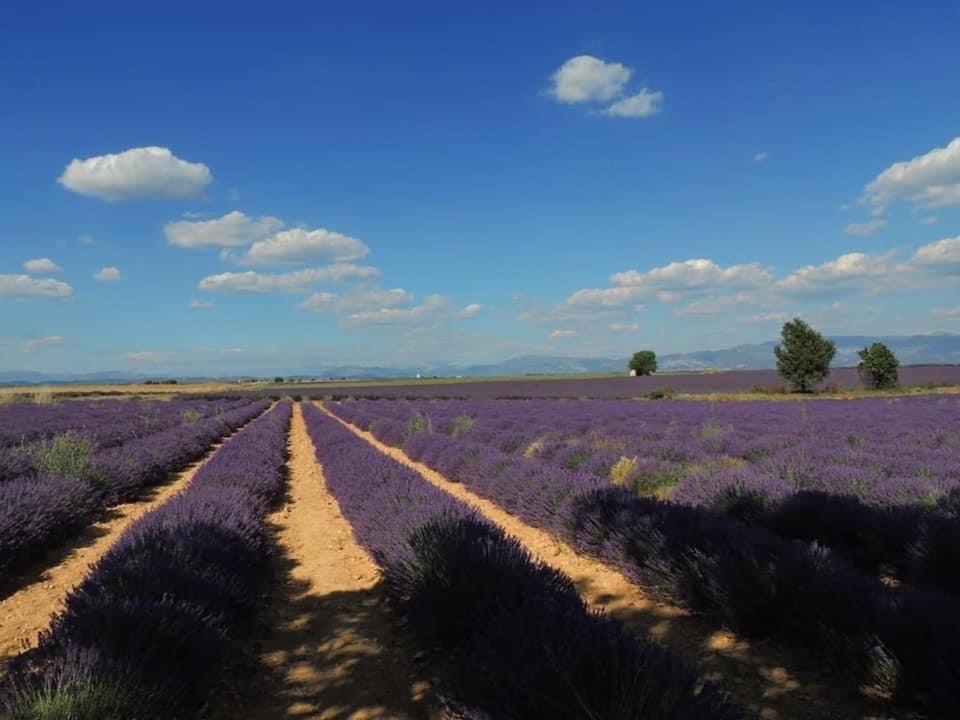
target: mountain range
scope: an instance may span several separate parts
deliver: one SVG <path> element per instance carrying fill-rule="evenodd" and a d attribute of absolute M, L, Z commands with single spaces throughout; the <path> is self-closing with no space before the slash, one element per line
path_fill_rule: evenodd
<path fill-rule="evenodd" d="M 581 357 L 525 355 L 490 364 L 460 365 L 442 363 L 403 367 L 344 365 L 277 372 L 285 377 L 301 377 L 369 379 L 428 377 L 480 377 L 543 374 L 563 374 L 625 372 L 627 358 Z M 924 335 L 875 337 L 871 336 L 834 336 L 837 352 L 833 365 L 837 367 L 854 366 L 858 363 L 857 351 L 870 343 L 879 341 L 887 344 L 904 365 L 929 364 L 960 364 L 960 333 L 937 333 Z M 746 369 L 767 369 L 775 366 L 773 350 L 777 341 L 741 345 L 719 350 L 707 350 L 658 356 L 659 370 L 680 371 Z M 133 382 L 169 376 L 163 373 L 145 374 L 118 370 L 89 373 L 47 373 L 23 370 L 0 371 L 0 384 L 89 383 Z M 184 382 L 217 379 L 212 377 L 177 377 Z"/>

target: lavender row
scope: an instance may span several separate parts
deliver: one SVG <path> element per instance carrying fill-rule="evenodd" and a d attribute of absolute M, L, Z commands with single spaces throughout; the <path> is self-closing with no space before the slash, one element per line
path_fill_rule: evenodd
<path fill-rule="evenodd" d="M 151 434 L 178 424 L 227 412 L 248 401 L 172 400 L 167 401 L 128 399 L 105 399 L 88 401 L 74 400 L 52 404 L 16 403 L 0 406 L 0 448 L 28 443 L 58 434 L 70 431 L 86 438 L 99 447 L 107 447 L 121 443 L 131 438 Z"/>
<path fill-rule="evenodd" d="M 270 502 L 282 491 L 291 407 L 285 402 L 248 426 L 222 448 L 199 472 L 183 493 L 133 524 L 66 600 L 66 606 L 40 638 L 38 646 L 15 660 L 0 694 L 0 704 L 14 720 L 52 716 L 74 718 L 172 719 L 196 712 L 214 682 L 233 643 L 248 630 L 254 617 L 270 544 L 264 521 Z"/>
<path fill-rule="evenodd" d="M 329 486 L 358 539 L 382 568 L 390 597 L 404 613 L 426 647 L 442 647 L 452 660 L 445 680 L 459 701 L 495 717 L 612 718 L 732 718 L 743 716 L 711 686 L 701 687 L 698 676 L 672 655 L 627 634 L 618 622 L 588 612 L 569 578 L 532 559 L 520 545 L 447 494 L 437 490 L 416 473 L 373 448 L 310 404 L 303 411 Z"/>
<path fill-rule="evenodd" d="M 855 496 L 873 505 L 933 504 L 960 485 L 960 400 L 951 396 L 843 401 L 779 402 L 542 402 L 364 402 L 366 412 L 409 422 L 418 416 L 436 432 L 469 437 L 509 453 L 533 456 L 565 468 L 584 470 L 653 492 L 666 493 L 676 486 L 696 485 L 713 475 L 734 467 L 778 483 L 783 487 Z"/>
<path fill-rule="evenodd" d="M 925 707 L 938 717 L 957 716 L 960 708 L 960 610 L 954 598 L 944 593 L 893 589 L 854 570 L 833 553 L 819 545 L 793 541 L 698 508 L 644 498 L 596 476 L 546 464 L 534 458 L 512 456 L 489 446 L 430 432 L 410 433 L 407 424 L 392 419 L 372 423 L 372 432 L 385 443 L 400 444 L 407 453 L 534 525 L 564 538 L 580 553 L 596 557 L 620 569 L 627 577 L 670 602 L 685 605 L 748 637 L 768 637 L 816 652 L 828 666 L 854 680 L 857 687 L 872 687 L 896 702 Z M 344 417 L 362 415 L 365 404 L 333 404 L 330 409 Z"/>
<path fill-rule="evenodd" d="M 47 549 L 54 547 L 86 526 L 104 509 L 118 502 L 134 499 L 147 487 L 158 484 L 174 472 L 203 456 L 215 442 L 260 414 L 270 405 L 268 400 L 240 406 L 222 416 L 170 428 L 148 437 L 134 440 L 93 454 L 81 477 L 52 475 L 26 476 L 0 483 L 0 588 L 7 584 L 11 573 L 33 561 Z"/>
<path fill-rule="evenodd" d="M 894 403 L 869 401 L 814 403 L 795 418 L 810 427 L 787 431 L 787 421 L 797 408 L 753 403 L 715 407 L 687 403 L 666 423 L 665 408 L 634 403 L 624 409 L 598 403 L 565 403 L 548 407 L 543 403 L 345 403 L 340 412 L 356 421 L 361 415 L 395 419 L 393 439 L 421 431 L 464 437 L 560 468 L 585 470 L 643 494 L 663 489 L 671 478 L 684 477 L 669 497 L 673 502 L 704 507 L 770 530 L 783 537 L 814 541 L 827 546 L 855 566 L 872 573 L 894 576 L 915 586 L 960 593 L 960 519 L 955 512 L 960 500 L 960 487 L 951 486 L 960 470 L 942 461 L 956 454 L 960 433 L 957 401 L 913 399 Z M 844 445 L 855 431 L 880 447 L 908 445 L 921 464 L 912 488 L 938 482 L 942 494 L 915 497 L 913 503 L 894 504 L 895 495 L 886 503 L 868 503 L 834 478 L 822 448 L 803 447 L 804 436 L 830 439 L 845 435 Z M 689 451 L 659 443 L 658 432 L 670 433 L 691 444 L 716 442 L 717 432 L 704 436 L 704 427 L 750 437 L 751 447 L 763 447 L 774 433 L 781 437 L 769 447 L 795 445 L 783 451 L 820 459 L 822 471 L 817 483 L 795 483 L 747 461 L 751 453 L 714 455 L 683 466 L 679 458 L 697 456 L 696 446 Z M 911 426 L 895 443 L 881 436 L 894 412 Z M 640 427 L 642 441 L 624 436 L 625 429 Z M 922 469 L 937 465 L 945 471 L 939 480 Z M 901 450 L 892 464 L 902 471 L 906 464 Z M 889 477 L 873 483 L 875 488 L 897 482 Z M 883 463 L 875 456 L 874 472 L 883 474 Z M 859 453 L 842 459 L 849 463 L 863 458 Z"/>

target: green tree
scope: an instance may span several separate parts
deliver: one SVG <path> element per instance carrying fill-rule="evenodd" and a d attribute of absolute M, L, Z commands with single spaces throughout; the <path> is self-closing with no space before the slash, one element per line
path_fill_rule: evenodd
<path fill-rule="evenodd" d="M 836 353 L 835 343 L 823 336 L 798 317 L 783 325 L 781 333 L 783 342 L 775 347 L 774 352 L 777 359 L 777 369 L 780 375 L 798 391 L 808 392 L 829 374 L 830 364 Z"/>
<path fill-rule="evenodd" d="M 280 376 L 278 376 L 274 378 L 273 382 L 276 384 L 281 384 L 284 382 L 284 378 Z"/>
<path fill-rule="evenodd" d="M 635 371 L 637 376 L 645 376 L 653 374 L 657 369 L 657 362 L 655 352 L 650 350 L 645 350 L 634 353 L 628 365 L 629 369 Z"/>
<path fill-rule="evenodd" d="M 867 387 L 879 389 L 896 387 L 898 383 L 898 375 L 899 361 L 892 351 L 884 344 L 880 342 L 876 342 L 858 352 L 860 359 L 858 370 L 861 380 Z"/>

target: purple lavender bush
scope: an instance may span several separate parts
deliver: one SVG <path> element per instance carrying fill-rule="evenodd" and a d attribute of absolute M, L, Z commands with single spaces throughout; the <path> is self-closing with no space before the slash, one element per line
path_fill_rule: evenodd
<path fill-rule="evenodd" d="M 135 522 L 66 600 L 66 607 L 40 636 L 38 646 L 15 659 L 0 689 L 0 704 L 14 720 L 34 719 L 54 706 L 58 718 L 82 719 L 109 718 L 140 720 L 192 716 L 214 682 L 233 641 L 251 626 L 270 545 L 264 522 L 269 504 L 283 488 L 291 406 L 283 403 L 245 428 L 200 469 L 191 484 L 177 497 Z"/>
<path fill-rule="evenodd" d="M 403 448 L 411 457 L 422 461 L 532 524 L 566 538 L 578 551 L 607 561 L 643 587 L 654 589 L 666 600 L 688 606 L 749 637 L 773 637 L 787 644 L 808 648 L 864 686 L 874 687 L 902 703 L 918 705 L 941 717 L 960 715 L 960 610 L 954 598 L 943 593 L 890 587 L 853 569 L 838 555 L 819 545 L 791 540 L 704 509 L 642 497 L 594 476 L 580 474 L 528 457 L 507 454 L 487 445 L 449 437 L 439 432 L 421 432 L 404 439 Z M 348 411 L 356 416 L 369 403 L 356 403 Z M 339 414 L 341 404 L 330 407 Z"/>
<path fill-rule="evenodd" d="M 566 576 L 532 560 L 527 552 L 515 541 L 409 469 L 376 450 L 313 406 L 304 406 L 304 415 L 329 487 L 353 527 L 357 540 L 370 551 L 383 571 L 389 595 L 427 647 L 440 647 L 448 653 L 450 671 L 446 679 L 457 699 L 494 717 L 609 718 L 731 718 L 744 716 L 711 685 L 702 685 L 697 674 L 666 651 L 629 635 L 618 622 L 590 613 Z"/>

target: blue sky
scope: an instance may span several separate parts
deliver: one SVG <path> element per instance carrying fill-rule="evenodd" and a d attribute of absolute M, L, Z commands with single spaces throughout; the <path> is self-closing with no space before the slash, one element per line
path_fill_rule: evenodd
<path fill-rule="evenodd" d="M 489 361 L 527 353 L 617 356 L 647 346 L 666 353 L 773 339 L 783 320 L 798 313 L 829 333 L 886 334 L 960 330 L 960 12 L 956 3 L 895 3 L 694 5 L 498 3 L 459 7 L 452 3 L 169 3 L 159 10 L 120 4 L 13 4 L 6 5 L 0 29 L 0 198 L 0 369 L 83 370 L 115 369 L 178 373 L 288 372 L 344 362 L 375 365 Z"/>

